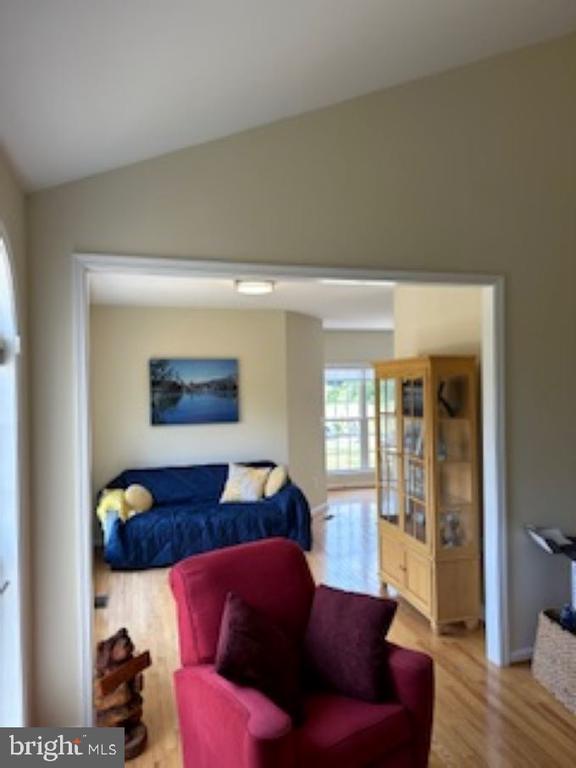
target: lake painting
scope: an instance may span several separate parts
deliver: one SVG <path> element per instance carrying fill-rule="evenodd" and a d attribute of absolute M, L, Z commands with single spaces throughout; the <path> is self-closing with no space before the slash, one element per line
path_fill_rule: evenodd
<path fill-rule="evenodd" d="M 238 361 L 234 359 L 170 359 L 156 358 L 149 361 L 151 406 L 151 425 L 174 425 L 239 422 L 238 393 Z"/>

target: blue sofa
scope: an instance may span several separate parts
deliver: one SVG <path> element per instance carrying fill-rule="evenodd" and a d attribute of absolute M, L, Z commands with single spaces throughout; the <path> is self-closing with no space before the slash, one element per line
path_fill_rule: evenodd
<path fill-rule="evenodd" d="M 311 549 L 311 518 L 309 505 L 302 491 L 290 481 L 275 496 L 255 502 L 219 504 L 228 473 L 228 464 L 215 464 L 151 469 L 131 469 L 123 472 L 107 484 L 107 488 L 126 488 L 133 483 L 147 487 L 154 497 L 154 506 L 147 512 L 138 514 L 124 522 L 118 519 L 113 522 L 104 549 L 105 559 L 112 568 L 129 570 L 169 566 L 191 555 L 245 542 L 272 537 L 285 537 L 293 540 L 306 550 Z M 250 466 L 275 466 L 268 462 L 257 462 Z"/>

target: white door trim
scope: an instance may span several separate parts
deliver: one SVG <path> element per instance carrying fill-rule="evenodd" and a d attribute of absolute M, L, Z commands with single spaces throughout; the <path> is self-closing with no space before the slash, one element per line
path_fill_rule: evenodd
<path fill-rule="evenodd" d="M 73 255 L 74 357 L 75 384 L 77 393 L 75 422 L 76 456 L 76 507 L 79 511 L 78 539 L 79 605 L 78 623 L 82 638 L 80 665 L 82 673 L 85 724 L 92 723 L 91 687 L 92 681 L 92 614 L 93 608 L 92 569 L 92 518 L 90 482 L 91 446 L 89 380 L 89 307 L 88 276 L 90 272 L 107 272 L 180 276 L 255 276 L 376 280 L 445 285 L 476 285 L 485 287 L 482 348 L 483 352 L 483 420 L 485 583 L 489 608 L 486 615 L 487 657 L 494 664 L 503 666 L 510 664 L 508 599 L 505 424 L 505 372 L 504 341 L 505 337 L 504 278 L 499 275 L 472 273 L 452 273 L 315 266 L 276 265 L 204 260 L 124 256 L 111 254 L 78 253 Z"/>
<path fill-rule="evenodd" d="M 508 537 L 506 491 L 507 459 L 506 448 L 505 393 L 505 286 L 503 278 L 498 278 L 491 288 L 485 288 L 483 292 L 482 333 L 482 350 L 483 354 L 482 379 L 483 483 L 484 528 L 484 564 L 486 651 L 487 659 L 499 666 L 508 666 L 511 662 L 509 612 Z"/>
<path fill-rule="evenodd" d="M 93 662 L 93 632 L 92 625 L 94 598 L 93 585 L 92 496 L 90 484 L 91 476 L 91 451 L 92 447 L 90 393 L 89 357 L 90 353 L 89 293 L 88 280 L 89 266 L 74 257 L 73 262 L 73 333 L 74 353 L 73 370 L 75 397 L 74 408 L 75 436 L 75 508 L 79 511 L 78 540 L 75 548 L 77 555 L 77 566 L 76 571 L 79 575 L 79 590 L 78 603 L 80 615 L 78 624 L 81 640 L 81 668 L 83 715 L 83 724 L 89 726 L 93 724 L 92 694 Z"/>

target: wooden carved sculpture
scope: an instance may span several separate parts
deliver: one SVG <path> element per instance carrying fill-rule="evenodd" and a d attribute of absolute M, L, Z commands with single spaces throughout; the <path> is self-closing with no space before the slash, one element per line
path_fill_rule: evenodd
<path fill-rule="evenodd" d="M 97 715 L 97 725 L 103 727 L 123 727 L 125 731 L 125 759 L 129 760 L 141 754 L 147 744 L 147 728 L 141 720 L 143 700 L 141 693 L 143 686 L 143 678 L 142 671 L 152 664 L 148 650 L 134 657 L 134 646 L 126 629 L 122 628 L 115 635 L 98 643 L 96 659 L 96 677 L 94 681 L 94 704 Z"/>

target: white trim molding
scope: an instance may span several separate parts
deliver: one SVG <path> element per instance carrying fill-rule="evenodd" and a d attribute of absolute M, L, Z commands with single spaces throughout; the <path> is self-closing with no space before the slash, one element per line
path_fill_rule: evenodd
<path fill-rule="evenodd" d="M 245 276 L 259 276 L 280 278 L 359 280 L 382 282 L 446 285 L 461 285 L 492 286 L 503 281 L 503 276 L 487 273 L 435 272 L 336 267 L 283 265 L 262 263 L 174 258 L 145 257 L 84 252 L 74 254 L 73 259 L 89 272 L 105 272 L 110 273 L 202 277 L 228 277 L 232 279 L 240 279 Z"/>
<path fill-rule="evenodd" d="M 81 640 L 81 652 L 83 723 L 90 727 L 93 723 L 92 690 L 93 646 L 92 616 L 94 603 L 93 582 L 92 511 L 91 484 L 91 430 L 89 352 L 89 302 L 88 267 L 79 260 L 73 259 L 73 320 L 75 412 L 76 434 L 76 466 L 75 479 L 77 508 L 80 512 L 78 527 L 80 540 L 77 548 L 77 572 L 79 576 L 79 602 L 82 618 L 79 624 Z"/>
<path fill-rule="evenodd" d="M 317 518 L 330 507 L 327 501 L 318 505 L 311 509 L 311 514 L 312 518 Z"/>
<path fill-rule="evenodd" d="M 501 667 L 510 664 L 509 608 L 508 601 L 508 577 L 506 481 L 507 456 L 506 451 L 505 378 L 505 335 L 504 330 L 505 286 L 503 278 L 497 278 L 491 288 L 485 288 L 483 292 L 482 367 L 483 485 L 484 513 L 484 557 L 486 648 L 487 659 Z"/>
<path fill-rule="evenodd" d="M 510 663 L 513 664 L 523 663 L 532 659 L 534 649 L 531 645 L 531 647 L 522 648 L 514 650 L 510 653 Z"/>
<path fill-rule="evenodd" d="M 328 491 L 329 490 L 360 489 L 375 488 L 376 484 L 375 468 L 371 470 L 332 471 L 326 473 Z"/>
<path fill-rule="evenodd" d="M 483 446 L 485 508 L 484 521 L 485 563 L 487 659 L 500 666 L 510 664 L 508 598 L 505 425 L 504 280 L 500 275 L 482 274 L 428 272 L 313 266 L 278 265 L 171 258 L 153 258 L 79 252 L 73 256 L 74 318 L 74 362 L 77 397 L 75 406 L 76 420 L 76 490 L 75 507 L 78 511 L 78 565 L 80 575 L 78 601 L 82 643 L 80 660 L 83 677 L 84 718 L 87 725 L 92 722 L 91 692 L 92 676 L 92 614 L 93 610 L 90 471 L 89 348 L 89 301 L 88 278 L 90 272 L 101 272 L 179 276 L 225 276 L 235 279 L 244 277 L 322 279 L 328 278 L 442 285 L 474 285 L 485 288 L 483 336 Z M 323 509 L 316 507 L 315 515 Z"/>

